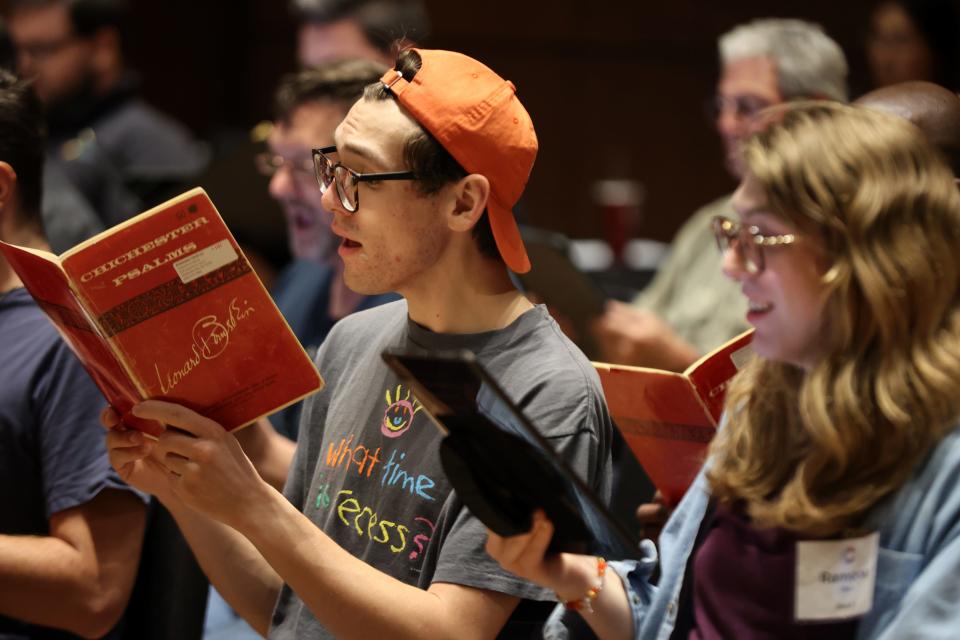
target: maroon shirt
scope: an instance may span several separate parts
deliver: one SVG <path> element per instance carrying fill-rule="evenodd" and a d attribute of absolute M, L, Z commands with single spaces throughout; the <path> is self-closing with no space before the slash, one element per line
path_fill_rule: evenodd
<path fill-rule="evenodd" d="M 795 559 L 797 536 L 783 529 L 759 529 L 752 527 L 746 515 L 718 505 L 710 531 L 696 552 L 693 561 L 693 603 L 694 627 L 689 636 L 689 640 L 744 639 L 791 640 L 796 639 L 837 640 L 853 639 L 857 621 L 801 623 L 794 622 Z"/>

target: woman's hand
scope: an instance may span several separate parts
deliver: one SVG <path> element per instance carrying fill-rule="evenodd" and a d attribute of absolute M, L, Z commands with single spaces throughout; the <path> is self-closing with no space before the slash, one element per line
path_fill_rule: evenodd
<path fill-rule="evenodd" d="M 548 554 L 547 549 L 554 532 L 554 524 L 538 509 L 533 516 L 533 525 L 528 533 L 504 538 L 488 530 L 487 553 L 501 564 L 503 568 L 520 577 L 552 590 L 557 594 L 558 599 L 564 602 L 581 599 L 597 582 L 597 561 L 595 557 L 568 553 Z"/>
<path fill-rule="evenodd" d="M 642 537 L 651 539 L 656 543 L 662 529 L 672 513 L 673 509 L 667 505 L 664 497 L 659 490 L 654 495 L 649 503 L 644 503 L 638 506 L 635 513 L 636 520 L 640 525 L 640 532 Z"/>

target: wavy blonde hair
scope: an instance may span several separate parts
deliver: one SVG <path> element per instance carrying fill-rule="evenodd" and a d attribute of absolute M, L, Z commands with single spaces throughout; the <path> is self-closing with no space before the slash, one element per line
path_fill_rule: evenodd
<path fill-rule="evenodd" d="M 729 421 L 711 445 L 712 466 L 708 476 L 715 496 L 723 503 L 743 501 L 751 518 L 760 526 L 778 526 L 809 535 L 826 536 L 854 529 L 869 509 L 908 480 L 914 468 L 960 414 L 960 193 L 946 164 L 918 130 L 904 120 L 856 107 L 824 103 L 802 103 L 789 106 L 772 115 L 774 123 L 745 143 L 745 164 L 763 186 L 769 211 L 793 224 L 803 234 L 822 243 L 830 265 L 823 276 L 825 356 L 807 371 L 786 363 L 755 358 L 732 383 L 726 403 Z"/>

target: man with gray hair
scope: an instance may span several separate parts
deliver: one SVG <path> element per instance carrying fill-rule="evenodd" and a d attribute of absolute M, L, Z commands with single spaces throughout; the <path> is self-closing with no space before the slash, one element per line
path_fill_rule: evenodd
<path fill-rule="evenodd" d="M 723 277 L 711 229 L 711 219 L 718 215 L 733 216 L 729 193 L 695 212 L 675 236 L 670 254 L 649 286 L 629 305 L 612 301 L 592 327 L 603 358 L 609 362 L 682 371 L 702 355 L 749 327 L 746 322 L 746 302 L 737 292 L 738 285 Z M 754 131 L 756 114 L 764 108 L 790 100 L 807 99 L 847 100 L 847 64 L 841 48 L 816 24 L 794 19 L 762 19 L 738 26 L 721 36 L 718 43 L 722 67 L 713 108 L 716 126 L 724 145 L 726 169 L 739 180 L 744 172 L 739 151 L 741 141 Z"/>

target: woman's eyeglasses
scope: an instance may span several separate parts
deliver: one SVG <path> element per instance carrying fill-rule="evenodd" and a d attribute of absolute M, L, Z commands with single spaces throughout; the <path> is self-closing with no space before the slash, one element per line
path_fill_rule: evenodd
<path fill-rule="evenodd" d="M 766 235 L 761 234 L 759 228 L 753 225 L 743 225 L 722 216 L 715 216 L 712 221 L 712 227 L 718 247 L 722 253 L 730 249 L 734 250 L 747 272 L 754 275 L 761 273 L 765 269 L 764 258 L 764 247 L 790 245 L 797 241 L 796 234 Z"/>

